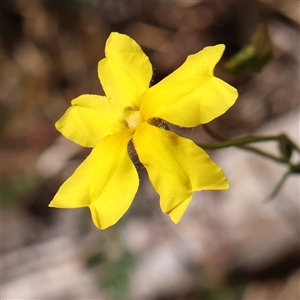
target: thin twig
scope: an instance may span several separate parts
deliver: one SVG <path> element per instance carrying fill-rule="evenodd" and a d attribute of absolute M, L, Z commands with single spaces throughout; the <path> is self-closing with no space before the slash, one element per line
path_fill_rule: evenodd
<path fill-rule="evenodd" d="M 273 141 L 277 140 L 283 137 L 279 136 L 273 136 L 257 137 L 255 136 L 242 138 L 234 140 L 227 140 L 227 139 L 211 130 L 207 125 L 203 125 L 204 130 L 212 137 L 221 142 L 214 144 L 204 144 L 198 143 L 197 145 L 204 149 L 208 149 L 209 150 L 225 148 L 232 146 L 256 153 L 262 156 L 263 156 L 280 163 L 287 164 L 286 160 L 265 152 L 259 149 L 250 146 L 246 146 L 246 144 L 258 142 Z"/>
<path fill-rule="evenodd" d="M 264 201 L 267 202 L 273 199 L 278 193 L 287 179 L 292 173 L 289 169 L 288 171 L 284 173 L 284 174 L 277 185 L 276 186 L 274 190 L 272 192 Z"/>

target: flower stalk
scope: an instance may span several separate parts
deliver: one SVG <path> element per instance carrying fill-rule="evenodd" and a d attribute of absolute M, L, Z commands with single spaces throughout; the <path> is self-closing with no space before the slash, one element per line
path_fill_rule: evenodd
<path fill-rule="evenodd" d="M 214 150 L 232 147 L 237 147 L 247 151 L 249 151 L 272 160 L 278 163 L 284 164 L 288 166 L 288 169 L 283 175 L 279 182 L 269 196 L 264 201 L 269 201 L 275 197 L 278 193 L 290 175 L 300 173 L 300 161 L 296 165 L 290 161 L 293 151 L 300 153 L 300 149 L 287 135 L 283 134 L 272 136 L 248 136 L 237 139 L 229 140 L 214 131 L 206 125 L 202 125 L 207 134 L 213 138 L 218 141 L 218 143 L 210 144 L 197 143 L 198 146 L 206 150 Z M 281 154 L 281 158 L 272 154 L 257 148 L 248 145 L 254 143 L 268 142 L 270 141 L 277 142 Z"/>

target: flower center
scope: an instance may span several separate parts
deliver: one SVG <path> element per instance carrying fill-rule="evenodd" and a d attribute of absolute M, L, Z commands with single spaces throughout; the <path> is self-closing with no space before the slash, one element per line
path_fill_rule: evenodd
<path fill-rule="evenodd" d="M 140 123 L 144 122 L 143 118 L 141 116 L 139 111 L 131 111 L 128 113 L 128 117 L 126 119 L 129 128 L 136 128 Z"/>

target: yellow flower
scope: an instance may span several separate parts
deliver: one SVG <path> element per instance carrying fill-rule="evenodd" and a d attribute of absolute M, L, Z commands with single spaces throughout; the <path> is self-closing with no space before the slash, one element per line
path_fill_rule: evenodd
<path fill-rule="evenodd" d="M 160 196 L 160 205 L 163 212 L 168 214 L 174 223 L 178 223 L 191 200 L 193 191 L 211 189 L 216 190 L 228 188 L 228 183 L 221 168 L 215 164 L 205 152 L 191 141 L 163 128 L 164 121 L 183 127 L 192 127 L 208 122 L 224 113 L 233 105 L 237 97 L 237 90 L 213 75 L 213 70 L 223 53 L 225 46 L 221 45 L 205 48 L 196 54 L 188 56 L 187 60 L 175 71 L 156 85 L 149 87 L 152 74 L 152 68 L 148 58 L 137 43 L 128 36 L 113 32 L 108 38 L 105 49 L 106 57 L 99 62 L 98 69 L 99 78 L 106 96 L 90 95 L 82 95 L 72 101 L 71 106 L 56 124 L 56 128 L 67 138 L 85 147 L 93 148 L 90 154 L 60 188 L 49 206 L 63 208 L 90 207 L 93 221 L 98 228 L 103 229 L 115 224 L 129 208 L 138 189 L 139 181 L 137 172 L 128 152 L 128 142 L 132 140 L 141 163 L 145 166 L 152 184 Z"/>

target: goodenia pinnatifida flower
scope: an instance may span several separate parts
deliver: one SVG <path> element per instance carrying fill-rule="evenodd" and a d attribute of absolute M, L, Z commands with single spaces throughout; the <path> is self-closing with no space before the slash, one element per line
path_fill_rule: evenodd
<path fill-rule="evenodd" d="M 224 44 L 208 47 L 193 55 L 188 56 L 187 60 L 174 72 L 153 86 L 149 87 L 152 76 L 152 68 L 151 64 L 139 45 L 128 36 L 112 32 L 106 43 L 105 56 L 98 64 L 98 75 L 106 96 L 84 94 L 71 101 L 71 106 L 56 124 L 56 128 L 67 138 L 82 146 L 94 148 L 90 154 L 60 188 L 49 206 L 60 208 L 69 208 L 90 207 L 93 223 L 102 230 L 116 223 L 130 207 L 139 186 L 138 174 L 128 152 L 128 142 L 132 141 L 140 161 L 146 169 L 150 180 L 154 188 L 160 196 L 160 205 L 163 212 L 169 215 L 174 223 L 178 223 L 191 200 L 194 191 L 205 190 L 220 190 L 228 188 L 228 183 L 222 169 L 200 148 L 191 140 L 164 129 L 164 122 L 184 127 L 194 127 L 208 122 L 226 112 L 234 103 L 237 98 L 237 90 L 213 75 L 215 64 L 220 60 L 225 48 Z"/>

